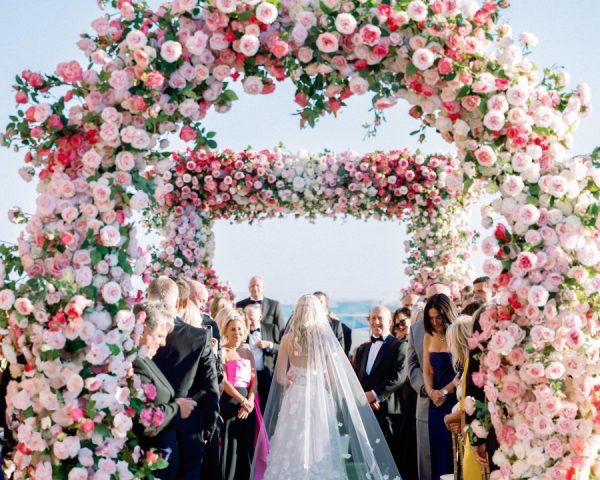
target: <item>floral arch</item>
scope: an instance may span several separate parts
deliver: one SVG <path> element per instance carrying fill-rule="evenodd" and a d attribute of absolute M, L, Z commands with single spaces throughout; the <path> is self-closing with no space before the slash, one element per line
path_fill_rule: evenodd
<path fill-rule="evenodd" d="M 348 216 L 357 218 L 398 219 L 408 222 L 408 230 L 414 232 L 411 242 L 406 243 L 407 273 L 413 280 L 408 290 L 419 294 L 432 279 L 446 280 L 457 296 L 465 282 L 472 278 L 469 260 L 476 236 L 468 228 L 467 211 L 472 194 L 463 192 L 464 187 L 456 155 L 433 155 L 413 154 L 407 150 L 375 153 L 362 156 L 352 152 L 316 155 L 305 152 L 296 155 L 276 149 L 257 152 L 249 151 L 239 153 L 231 151 L 215 152 L 198 151 L 174 156 L 160 165 L 161 176 L 157 178 L 155 196 L 157 202 L 148 223 L 161 230 L 165 238 L 154 254 L 152 270 L 170 275 L 184 275 L 202 279 L 213 291 L 225 288 L 218 284 L 212 264 L 214 250 L 212 226 L 215 219 L 226 219 L 237 222 L 248 222 L 287 215 L 306 218 Z"/>
<path fill-rule="evenodd" d="M 291 1 L 175 0 L 152 11 L 143 1 L 111 0 L 114 13 L 100 17 L 78 43 L 90 63 L 85 69 L 76 61 L 64 62 L 49 76 L 25 70 L 16 80 L 17 113 L 11 117 L 3 143 L 26 149 L 22 177 L 39 179 L 35 215 L 13 217 L 26 224 L 16 254 L 4 252 L 4 288 L 0 293 L 2 347 L 16 381 L 9 386 L 8 398 L 19 443 L 13 455 L 17 478 L 91 478 L 96 470 L 113 479 L 148 475 L 154 458 L 141 455 L 130 432 L 132 419 L 146 407 L 143 388 L 125 373 L 136 352 L 138 326 L 129 310 L 135 298 L 130 277 L 146 272 L 148 254 L 138 246 L 131 212 L 147 208 L 164 180 L 159 165 L 170 156 L 167 137 L 174 133 L 200 147 L 216 148 L 213 136 L 200 123 L 210 107 L 225 113 L 236 98 L 228 83 L 240 79 L 247 94 L 268 93 L 286 76 L 296 84 L 302 122 L 313 125 L 323 113 L 335 113 L 350 96 L 372 92 L 376 113 L 403 98 L 412 105 L 411 114 L 455 144 L 465 190 L 477 179 L 499 195 L 492 208 L 505 219 L 483 243 L 487 272 L 501 285 L 497 308 L 485 314 L 481 378 L 489 399 L 488 409 L 502 445 L 496 459 L 505 478 L 590 478 L 599 473 L 600 418 L 598 313 L 600 301 L 599 175 L 597 157 L 569 158 L 573 130 L 590 109 L 590 94 L 585 84 L 567 92 L 568 74 L 538 69 L 527 60 L 498 15 L 506 0 L 458 3 L 454 0 L 367 2 L 332 0 L 305 4 Z M 27 280 L 17 282 L 14 275 L 21 271 Z"/>

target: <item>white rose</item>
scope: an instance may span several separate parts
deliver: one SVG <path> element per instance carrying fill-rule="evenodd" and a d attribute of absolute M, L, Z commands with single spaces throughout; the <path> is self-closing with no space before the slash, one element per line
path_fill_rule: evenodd
<path fill-rule="evenodd" d="M 353 15 L 346 13 L 342 13 L 337 15 L 335 22 L 336 30 L 342 34 L 349 35 L 351 34 L 356 30 L 357 22 Z"/>
<path fill-rule="evenodd" d="M 263 89 L 263 85 L 262 81 L 259 77 L 255 76 L 247 76 L 242 83 L 245 92 L 252 95 L 260 94 Z"/>
<path fill-rule="evenodd" d="M 434 54 L 429 49 L 425 48 L 418 48 L 414 53 L 412 59 L 412 63 L 420 70 L 425 70 L 429 68 L 433 65 L 435 58 Z"/>
<path fill-rule="evenodd" d="M 118 283 L 113 281 L 109 281 L 102 286 L 101 291 L 102 296 L 105 302 L 109 304 L 115 304 L 121 299 L 122 293 L 121 288 Z"/>
<path fill-rule="evenodd" d="M 260 46 L 260 42 L 257 36 L 249 34 L 245 34 L 240 38 L 239 45 L 239 52 L 248 57 L 254 56 L 257 52 Z"/>
<path fill-rule="evenodd" d="M 356 76 L 351 79 L 349 83 L 349 87 L 351 92 L 357 95 L 363 95 L 368 91 L 369 85 L 367 80 L 358 76 Z"/>
<path fill-rule="evenodd" d="M 416 0 L 409 3 L 406 12 L 408 14 L 409 18 L 415 21 L 420 22 L 427 18 L 428 10 L 426 4 L 419 0 Z"/>
<path fill-rule="evenodd" d="M 146 193 L 142 191 L 138 191 L 131 197 L 130 201 L 130 205 L 133 210 L 137 211 L 141 211 L 145 209 L 149 204 L 149 199 Z"/>
<path fill-rule="evenodd" d="M 276 20 L 277 16 L 277 8 L 273 4 L 264 2 L 257 6 L 256 11 L 256 15 L 257 19 L 263 23 L 267 24 L 271 24 Z"/>
<path fill-rule="evenodd" d="M 169 63 L 172 63 L 176 61 L 181 57 L 182 51 L 182 47 L 180 43 L 172 40 L 167 40 L 161 47 L 160 53 L 162 58 Z"/>

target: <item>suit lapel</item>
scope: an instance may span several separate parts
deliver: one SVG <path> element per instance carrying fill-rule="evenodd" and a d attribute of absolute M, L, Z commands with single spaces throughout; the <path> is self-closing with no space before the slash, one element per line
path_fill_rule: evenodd
<path fill-rule="evenodd" d="M 390 334 L 388 336 L 383 343 L 374 361 L 373 365 L 371 369 L 370 375 L 374 373 L 381 361 L 384 356 L 388 346 L 390 338 L 391 339 L 392 338 Z"/>
<path fill-rule="evenodd" d="M 262 312 L 263 320 L 264 320 L 269 309 L 268 300 L 267 298 L 263 297 L 262 306 Z"/>

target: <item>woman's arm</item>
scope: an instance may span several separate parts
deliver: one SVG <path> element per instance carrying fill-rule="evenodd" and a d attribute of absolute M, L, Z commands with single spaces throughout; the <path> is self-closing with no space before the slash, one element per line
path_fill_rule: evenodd
<path fill-rule="evenodd" d="M 275 377 L 277 382 L 285 387 L 286 387 L 290 384 L 289 380 L 287 376 L 288 364 L 289 346 L 291 338 L 287 333 L 282 339 L 280 345 L 278 357 L 276 365 Z"/>

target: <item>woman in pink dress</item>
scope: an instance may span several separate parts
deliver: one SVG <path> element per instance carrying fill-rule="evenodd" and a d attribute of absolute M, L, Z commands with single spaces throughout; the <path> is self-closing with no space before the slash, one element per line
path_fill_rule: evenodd
<path fill-rule="evenodd" d="M 241 346 L 247 336 L 246 326 L 244 321 L 236 310 L 229 308 L 224 308 L 218 313 L 216 318 L 223 341 L 222 357 L 224 366 L 224 390 L 220 402 L 220 411 L 224 423 L 221 433 L 222 438 L 221 459 L 222 480 L 245 480 L 250 477 L 251 465 L 254 452 L 255 437 L 257 428 L 257 414 L 254 400 L 256 388 L 256 377 L 253 356 L 250 350 Z"/>

